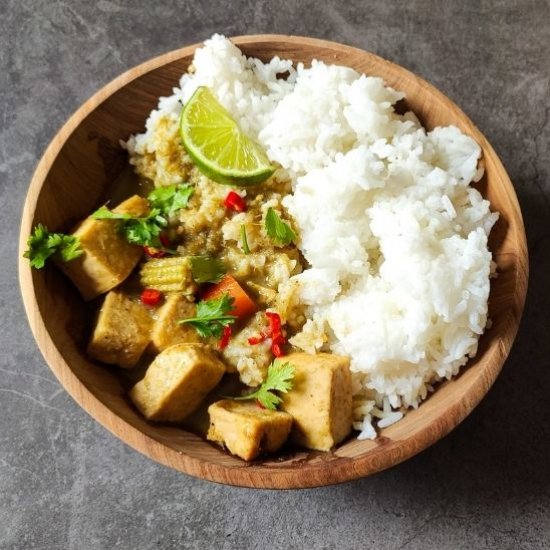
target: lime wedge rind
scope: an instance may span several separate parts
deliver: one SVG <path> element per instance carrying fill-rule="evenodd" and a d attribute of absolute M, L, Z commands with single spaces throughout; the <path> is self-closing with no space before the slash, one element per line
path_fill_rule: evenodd
<path fill-rule="evenodd" d="M 243 186 L 258 184 L 269 178 L 275 172 L 275 167 L 269 160 L 264 150 L 244 133 L 207 87 L 198 87 L 182 110 L 180 121 L 180 131 L 184 147 L 201 172 L 214 181 L 225 184 Z"/>

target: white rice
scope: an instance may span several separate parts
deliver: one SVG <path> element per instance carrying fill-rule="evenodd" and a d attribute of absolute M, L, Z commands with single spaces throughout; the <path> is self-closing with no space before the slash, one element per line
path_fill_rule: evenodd
<path fill-rule="evenodd" d="M 150 130 L 161 115 L 178 116 L 181 106 L 199 85 L 208 85 L 245 131 L 258 140 L 292 180 L 294 192 L 282 201 L 299 229 L 299 247 L 312 268 L 290 280 L 288 284 L 300 283 L 300 301 L 307 306 L 309 321 L 291 343 L 309 352 L 324 350 L 350 356 L 353 375 L 355 428 L 361 431 L 360 439 L 377 437 L 374 427 L 383 428 L 400 420 L 407 408 L 418 406 L 439 380 L 451 378 L 476 353 L 478 340 L 486 326 L 492 262 L 486 239 L 499 214 L 491 213 L 488 202 L 469 184 L 482 176 L 480 146 L 453 126 L 425 131 L 413 114 L 396 115 L 393 105 L 405 95 L 385 86 L 381 79 L 362 75 L 351 69 L 315 61 L 309 68 L 276 57 L 266 64 L 246 57 L 224 37 L 215 34 L 194 56 L 195 73 L 184 75 L 172 97 L 162 98 L 147 122 L 147 132 L 128 141 L 130 152 L 151 150 Z M 276 76 L 285 72 L 285 80 Z"/>

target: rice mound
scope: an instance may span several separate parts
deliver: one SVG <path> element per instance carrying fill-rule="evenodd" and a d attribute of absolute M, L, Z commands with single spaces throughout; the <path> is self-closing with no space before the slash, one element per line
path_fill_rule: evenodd
<path fill-rule="evenodd" d="M 493 263 L 487 244 L 489 232 L 499 216 L 470 184 L 481 179 L 480 146 L 454 126 L 425 131 L 413 113 L 398 115 L 393 106 L 405 95 L 384 85 L 382 79 L 363 75 L 351 69 L 315 61 L 308 67 L 275 57 L 269 63 L 247 58 L 225 37 L 215 34 L 195 55 L 192 72 L 183 76 L 172 97 L 162 98 L 148 120 L 146 133 L 131 138 L 127 144 L 130 154 L 153 150 L 152 130 L 161 116 L 177 117 L 181 107 L 199 85 L 208 85 L 245 131 L 264 146 L 270 158 L 281 165 L 278 177 L 290 177 L 294 191 L 283 199 L 283 205 L 294 220 L 299 236 L 298 246 L 311 267 L 280 285 L 281 295 L 298 293 L 298 301 L 306 307 L 308 321 L 290 343 L 308 352 L 327 351 L 350 356 L 354 388 L 354 426 L 363 438 L 376 438 L 374 426 L 385 427 L 399 420 L 408 407 L 417 407 L 438 381 L 451 378 L 476 353 L 478 340 L 487 325 L 487 307 Z"/>

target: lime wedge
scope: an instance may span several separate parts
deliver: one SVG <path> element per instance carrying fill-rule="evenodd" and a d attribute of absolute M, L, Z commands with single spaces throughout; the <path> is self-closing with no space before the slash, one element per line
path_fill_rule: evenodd
<path fill-rule="evenodd" d="M 264 150 L 241 130 L 236 122 L 219 102 L 208 87 L 200 86 L 195 92 L 183 108 L 180 121 L 180 131 L 184 147 L 201 172 L 214 181 L 230 185 L 243 186 L 258 184 L 270 177 L 276 169 L 269 160 Z"/>

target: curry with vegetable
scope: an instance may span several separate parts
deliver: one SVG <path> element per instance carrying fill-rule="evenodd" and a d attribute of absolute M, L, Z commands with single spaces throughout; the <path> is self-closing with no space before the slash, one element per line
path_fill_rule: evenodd
<path fill-rule="evenodd" d="M 219 178 L 193 157 L 182 130 L 183 143 L 173 135 L 166 141 L 164 155 L 182 181 L 168 184 L 158 172 L 158 151 L 133 162 L 145 194 L 135 194 L 113 208 L 108 204 L 100 207 L 68 234 L 50 232 L 38 224 L 28 242 L 26 255 L 37 270 L 42 268 L 50 257 L 75 285 L 85 300 L 101 300 L 86 352 L 97 361 L 122 369 L 133 369 L 143 360 L 149 364 L 143 377 L 128 393 L 137 410 L 151 422 L 181 423 L 201 408 L 224 377 L 233 377 L 249 388 L 244 392 L 211 403 L 208 408 L 210 423 L 207 438 L 247 461 L 279 450 L 288 439 L 301 447 L 328 451 L 348 436 L 352 426 L 351 378 L 348 358 L 326 353 L 311 355 L 297 351 L 288 340 L 307 322 L 302 308 L 288 279 L 307 268 L 295 244 L 298 237 L 280 201 L 291 190 L 289 181 L 266 171 L 264 181 L 227 185 L 227 178 Z"/>

